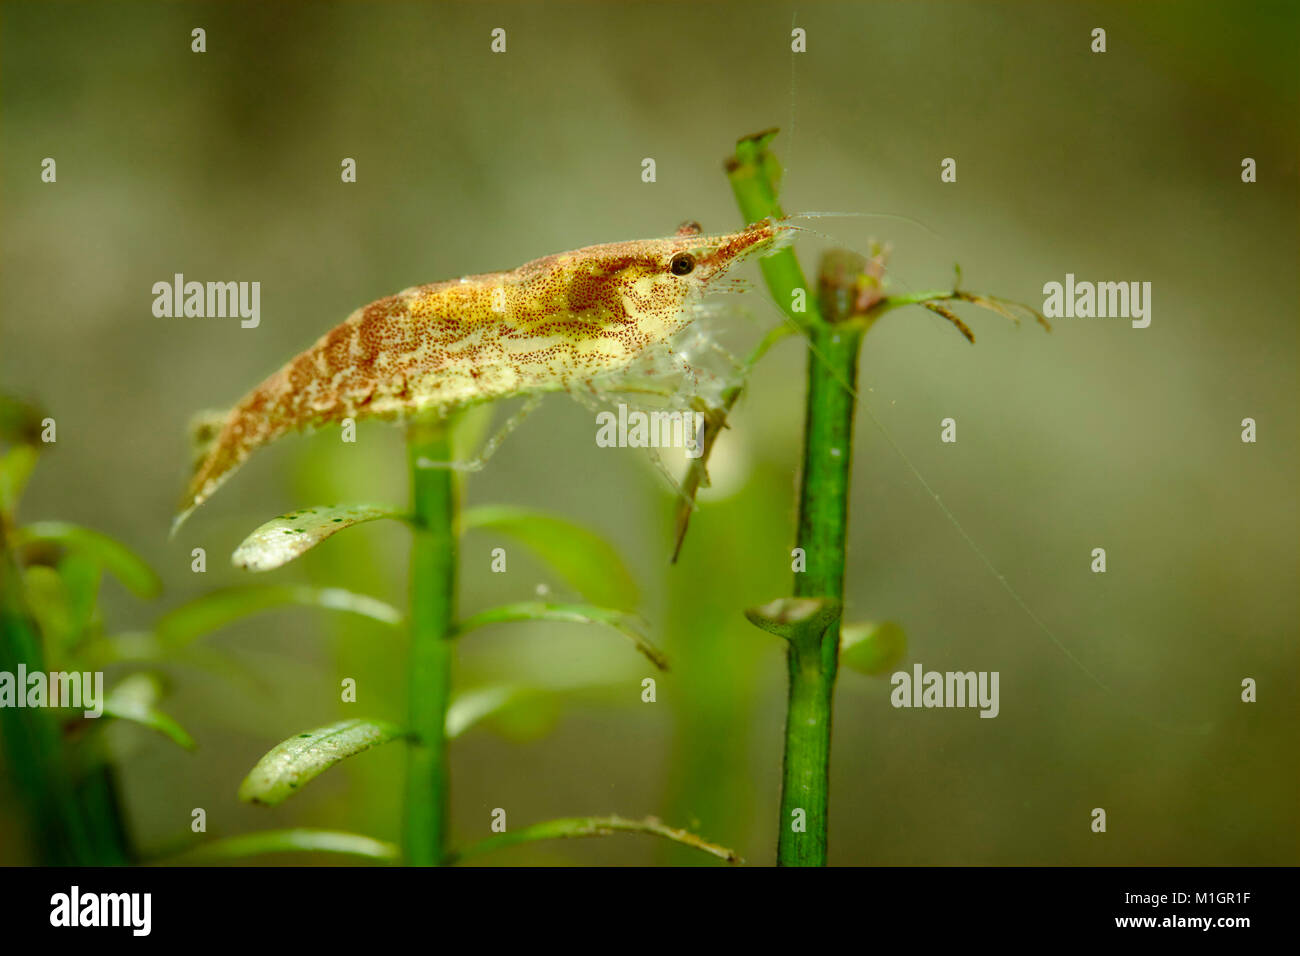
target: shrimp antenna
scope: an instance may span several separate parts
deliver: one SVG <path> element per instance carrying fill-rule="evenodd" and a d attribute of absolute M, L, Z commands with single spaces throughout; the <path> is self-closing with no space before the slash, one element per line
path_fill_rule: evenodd
<path fill-rule="evenodd" d="M 827 233 L 809 227 L 793 225 L 787 221 L 791 217 L 787 217 L 786 220 L 777 220 L 785 228 L 795 231 L 808 233 L 817 236 L 830 242 L 837 243 L 842 242 L 839 238 Z"/>
<path fill-rule="evenodd" d="M 817 218 L 880 218 L 907 222 L 917 226 L 934 237 L 947 241 L 947 237 L 933 229 L 925 223 L 913 217 L 898 214 L 878 213 L 815 211 L 789 214 L 786 219 Z"/>

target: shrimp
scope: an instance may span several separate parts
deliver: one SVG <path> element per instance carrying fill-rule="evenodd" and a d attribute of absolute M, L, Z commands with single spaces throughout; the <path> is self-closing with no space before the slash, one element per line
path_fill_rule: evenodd
<path fill-rule="evenodd" d="M 511 270 L 416 286 L 363 306 L 247 394 L 232 410 L 206 422 L 212 438 L 196 467 L 173 525 L 173 531 L 258 449 L 288 432 L 367 418 L 399 419 L 409 415 L 446 414 L 466 405 L 516 396 L 579 390 L 626 368 L 653 346 L 668 343 L 701 315 L 703 295 L 726 285 L 719 281 L 735 263 L 756 254 L 766 255 L 788 245 L 796 228 L 781 220 L 764 220 L 735 233 L 705 236 L 698 223 L 685 223 L 673 237 L 595 245 L 538 259 Z"/>

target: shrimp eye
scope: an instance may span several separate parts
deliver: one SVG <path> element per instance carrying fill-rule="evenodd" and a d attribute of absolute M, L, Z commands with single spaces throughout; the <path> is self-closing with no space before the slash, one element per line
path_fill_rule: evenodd
<path fill-rule="evenodd" d="M 696 263 L 694 257 L 688 253 L 678 253 L 670 260 L 670 271 L 677 276 L 684 276 L 689 274 L 694 270 Z"/>

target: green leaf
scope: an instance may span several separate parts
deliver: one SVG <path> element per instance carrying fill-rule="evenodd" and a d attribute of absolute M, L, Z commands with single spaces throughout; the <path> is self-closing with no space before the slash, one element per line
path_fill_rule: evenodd
<path fill-rule="evenodd" d="M 445 734 L 450 739 L 456 738 L 478 723 L 510 706 L 527 694 L 525 689 L 513 686 L 501 685 L 482 688 L 459 695 L 449 706 L 445 718 Z"/>
<path fill-rule="evenodd" d="M 232 562 L 237 567 L 256 572 L 268 571 L 285 565 L 334 534 L 349 527 L 383 518 L 405 518 L 399 510 L 383 506 L 362 504 L 300 509 L 275 518 L 260 526 L 241 543 L 232 556 Z"/>
<path fill-rule="evenodd" d="M 515 701 L 487 717 L 492 732 L 506 740 L 519 745 L 540 740 L 554 732 L 563 714 L 563 700 L 557 696 L 540 694 L 528 699 L 526 706 L 521 700 Z"/>
<path fill-rule="evenodd" d="M 100 565 L 84 555 L 70 554 L 59 561 L 57 568 L 42 564 L 33 564 L 23 570 L 25 592 L 28 603 L 47 641 L 47 648 L 58 661 L 84 637 L 97 618 L 96 599 L 100 577 Z"/>
<path fill-rule="evenodd" d="M 351 612 L 394 626 L 401 623 L 401 614 L 390 605 L 377 599 L 340 589 L 284 585 L 250 585 L 217 590 L 178 607 L 159 620 L 156 629 L 157 638 L 164 647 L 173 648 L 249 615 L 289 605 L 299 605 Z"/>
<path fill-rule="evenodd" d="M 174 654 L 172 649 L 165 647 L 153 632 L 121 632 L 97 637 L 79 647 L 75 657 L 77 670 L 100 670 L 116 664 L 129 663 L 155 664 L 165 660 L 196 668 L 212 676 L 224 679 L 260 693 L 268 692 L 270 688 L 260 671 L 239 658 L 201 644 L 192 644 Z"/>
<path fill-rule="evenodd" d="M 667 658 L 647 638 L 640 623 L 634 616 L 618 610 L 579 604 L 557 604 L 541 602 L 519 602 L 480 612 L 460 622 L 454 631 L 458 635 L 491 624 L 521 621 L 541 621 L 603 624 L 620 632 L 632 639 L 637 649 L 661 670 L 668 670 Z"/>
<path fill-rule="evenodd" d="M 102 565 L 89 556 L 79 553 L 71 553 L 59 561 L 58 570 L 65 584 L 68 600 L 72 641 L 83 641 L 92 627 L 98 627 L 97 599 L 102 573 Z"/>
<path fill-rule="evenodd" d="M 239 798 L 244 801 L 266 806 L 278 805 L 315 777 L 339 761 L 375 746 L 406 735 L 403 730 L 392 724 L 381 720 L 356 718 L 343 721 L 296 735 L 282 742 L 262 757 L 243 782 L 239 790 Z"/>
<path fill-rule="evenodd" d="M 446 717 L 446 734 L 449 739 L 454 739 L 484 720 L 493 720 L 498 732 L 514 741 L 527 741 L 537 739 L 553 727 L 560 715 L 555 695 L 539 688 L 503 685 L 497 685 L 470 691 L 458 696 L 448 709 Z M 519 707 L 525 703 L 530 704 L 527 708 Z"/>
<path fill-rule="evenodd" d="M 18 502 L 35 467 L 39 456 L 38 449 L 34 445 L 22 444 L 13 447 L 6 453 L 0 457 L 0 514 L 13 515 L 16 510 Z"/>
<path fill-rule="evenodd" d="M 616 550 L 602 538 L 587 528 L 562 518 L 540 512 L 509 506 L 485 506 L 465 510 L 461 516 L 461 528 L 498 532 L 518 541 L 554 570 L 563 580 L 593 603 L 605 607 L 628 609 L 637 606 L 638 596 L 636 584 Z"/>
<path fill-rule="evenodd" d="M 166 656 L 166 650 L 152 632 L 123 632 L 107 635 L 102 635 L 86 643 L 78 652 L 77 659 L 80 666 L 95 671 L 119 663 L 159 661 Z"/>
<path fill-rule="evenodd" d="M 168 861 L 182 863 L 217 862 L 275 853 L 298 852 L 322 852 L 354 856 L 386 862 L 396 861 L 400 856 L 398 847 L 390 843 L 353 833 L 306 828 L 298 828 L 260 832 L 213 840 Z"/>
<path fill-rule="evenodd" d="M 893 621 L 886 621 L 882 623 L 865 622 L 845 625 L 841 632 L 840 660 L 846 666 L 868 675 L 881 675 L 891 672 L 906 653 L 906 635 L 901 625 Z"/>
<path fill-rule="evenodd" d="M 774 600 L 764 605 L 744 610 L 745 616 L 757 627 L 795 643 L 803 643 L 819 640 L 826 627 L 836 620 L 841 612 L 841 603 L 829 598 L 788 597 Z"/>
<path fill-rule="evenodd" d="M 23 569 L 23 584 L 27 604 L 40 629 L 49 651 L 54 653 L 70 645 L 73 626 L 66 584 L 56 569 L 45 565 L 33 565 Z"/>
<path fill-rule="evenodd" d="M 161 678 L 154 674 L 140 673 L 126 678 L 116 685 L 109 693 L 104 703 L 104 713 L 109 716 L 141 724 L 167 736 L 184 749 L 194 751 L 197 747 L 195 741 L 173 718 L 158 709 L 156 705 L 163 695 L 164 687 Z"/>
<path fill-rule="evenodd" d="M 142 598 L 155 598 L 161 591 L 161 581 L 147 563 L 127 547 L 105 534 L 65 522 L 45 521 L 30 524 L 18 529 L 15 536 L 19 546 L 39 542 L 51 542 L 93 559 L 122 582 L 130 590 Z"/>
<path fill-rule="evenodd" d="M 603 836 L 618 832 L 628 832 L 650 834 L 695 848 L 732 864 L 744 862 L 735 851 L 709 842 L 690 832 L 670 827 L 652 816 L 639 821 L 609 815 L 609 817 L 564 818 L 544 822 L 493 836 L 452 855 L 453 861 L 519 844 L 538 840 Z"/>

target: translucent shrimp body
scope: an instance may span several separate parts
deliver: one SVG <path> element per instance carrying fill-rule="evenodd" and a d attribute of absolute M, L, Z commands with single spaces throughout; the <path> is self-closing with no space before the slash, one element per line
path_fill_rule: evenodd
<path fill-rule="evenodd" d="M 433 411 L 443 413 L 468 404 L 513 396 L 570 389 L 624 368 L 651 347 L 669 341 L 691 323 L 699 301 L 737 261 L 787 245 L 794 227 L 766 220 L 731 234 L 706 236 L 691 222 L 670 238 L 609 243 L 544 257 L 515 269 L 413 287 L 360 308 L 245 396 L 217 425 L 215 438 L 189 484 L 176 525 L 211 495 L 258 448 L 291 431 L 374 417 L 394 418 Z"/>

